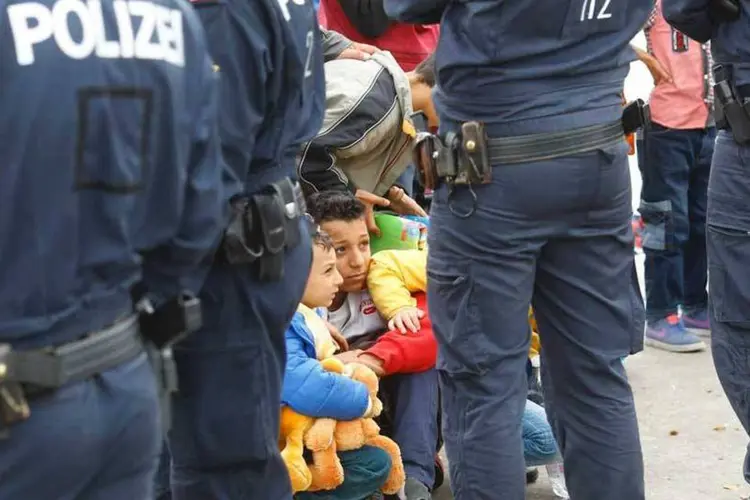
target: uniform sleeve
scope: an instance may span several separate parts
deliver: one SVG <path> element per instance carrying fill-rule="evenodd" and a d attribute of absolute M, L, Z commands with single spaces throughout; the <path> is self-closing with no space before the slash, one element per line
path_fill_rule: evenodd
<path fill-rule="evenodd" d="M 413 24 L 435 24 L 441 21 L 442 15 L 450 0 L 384 0 L 384 10 L 391 19 Z"/>
<path fill-rule="evenodd" d="M 419 250 L 383 250 L 374 255 L 371 262 L 367 280 L 368 290 L 378 311 L 386 320 L 390 320 L 400 309 L 416 306 L 416 301 L 412 296 L 412 292 L 426 292 L 427 281 L 426 276 L 427 252 Z"/>
<path fill-rule="evenodd" d="M 325 29 L 321 25 L 320 29 L 321 33 L 321 39 L 324 61 L 327 62 L 335 59 L 347 48 L 352 45 L 353 42 L 339 33 L 334 31 Z"/>
<path fill-rule="evenodd" d="M 376 38 L 380 36 L 389 28 L 391 21 L 385 11 L 384 6 L 384 0 L 339 0 L 339 3 L 345 15 L 361 35 L 370 38 Z"/>
<path fill-rule="evenodd" d="M 662 7 L 663 16 L 669 24 L 689 37 L 702 43 L 707 42 L 711 37 L 716 26 L 709 12 L 710 0 L 662 0 Z"/>
<path fill-rule="evenodd" d="M 325 371 L 318 360 L 308 355 L 305 350 L 305 344 L 298 330 L 305 327 L 302 319 L 296 315 L 285 336 L 287 357 L 281 402 L 301 414 L 317 418 L 331 418 L 339 420 L 351 420 L 361 417 L 367 410 L 369 402 L 368 389 L 364 384 L 339 374 Z"/>
<path fill-rule="evenodd" d="M 200 67 L 199 92 L 194 93 L 201 98 L 189 120 L 195 124 L 186 178 L 181 221 L 175 236 L 166 244 L 143 254 L 143 284 L 154 302 L 158 304 L 187 290 L 197 294 L 213 261 L 212 257 L 218 245 L 228 217 L 228 199 L 237 180 L 226 170 L 221 158 L 218 131 L 218 83 L 207 54 Z"/>

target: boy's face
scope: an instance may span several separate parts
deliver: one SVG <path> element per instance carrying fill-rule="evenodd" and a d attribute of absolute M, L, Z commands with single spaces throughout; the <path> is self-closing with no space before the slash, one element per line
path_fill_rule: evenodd
<path fill-rule="evenodd" d="M 317 244 L 313 244 L 313 255 L 312 264 L 301 303 L 308 307 L 313 308 L 330 306 L 343 281 L 341 276 L 336 267 L 336 256 L 333 249 L 327 249 Z"/>
<path fill-rule="evenodd" d="M 343 283 L 340 288 L 343 292 L 357 292 L 366 288 L 366 282 L 370 261 L 370 239 L 364 217 L 353 221 L 330 221 L 322 223 L 321 228 L 333 239 L 336 256 L 336 264 L 339 272 L 343 278 Z"/>

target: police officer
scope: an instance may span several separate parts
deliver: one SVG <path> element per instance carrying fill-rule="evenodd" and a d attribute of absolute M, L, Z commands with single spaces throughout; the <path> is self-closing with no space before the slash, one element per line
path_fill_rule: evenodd
<path fill-rule="evenodd" d="M 636 500 L 644 498 L 643 465 L 632 393 L 620 358 L 643 347 L 643 303 L 634 288 L 631 182 L 623 133 L 621 98 L 624 79 L 635 56 L 628 43 L 642 27 L 652 7 L 653 0 L 521 0 L 514 2 L 460 2 L 424 0 L 385 0 L 386 9 L 395 19 L 415 23 L 441 22 L 441 38 L 436 57 L 438 82 L 434 95 L 441 122 L 441 141 L 435 148 L 427 178 L 437 178 L 431 218 L 428 292 L 431 315 L 441 347 L 438 362 L 442 392 L 444 432 L 454 491 L 457 500 L 520 500 L 524 498 L 524 467 L 521 442 L 521 419 L 526 391 L 524 370 L 529 346 L 527 310 L 532 301 L 542 337 L 546 397 L 555 414 L 553 423 L 565 462 L 569 495 L 577 500 Z"/>
<path fill-rule="evenodd" d="M 310 240 L 304 222 L 304 203 L 295 176 L 295 157 L 301 144 L 315 136 L 322 123 L 325 95 L 321 37 L 312 0 L 195 0 L 193 4 L 203 22 L 221 84 L 220 133 L 224 158 L 238 183 L 233 201 L 233 218 L 201 295 L 204 312 L 204 329 L 180 344 L 175 352 L 181 389 L 174 400 L 173 426 L 168 438 L 172 459 L 171 489 L 175 500 L 234 499 L 291 499 L 289 477 L 278 450 L 280 393 L 285 361 L 284 332 L 302 296 L 311 260 Z M 339 53 L 348 46 L 341 43 Z"/>
<path fill-rule="evenodd" d="M 748 168 L 750 164 L 750 0 L 663 0 L 663 15 L 672 26 L 699 42 L 711 41 L 714 62 L 716 122 L 720 130 L 716 141 L 708 190 L 707 239 L 709 270 L 709 293 L 712 348 L 716 371 L 732 406 L 746 430 L 750 433 L 750 400 L 747 396 L 750 389 L 750 284 L 750 179 Z M 745 479 L 750 482 L 750 453 L 745 460 L 744 469 Z"/>
<path fill-rule="evenodd" d="M 149 498 L 160 437 L 157 388 L 134 310 L 130 289 L 138 282 L 150 304 L 158 309 L 185 290 L 197 293 L 207 271 L 206 256 L 212 253 L 227 222 L 217 124 L 218 87 L 199 20 L 189 5 L 176 1 L 3 0 L 0 4 L 0 159 L 0 458 L 0 499 L 98 499 L 129 500 Z"/>

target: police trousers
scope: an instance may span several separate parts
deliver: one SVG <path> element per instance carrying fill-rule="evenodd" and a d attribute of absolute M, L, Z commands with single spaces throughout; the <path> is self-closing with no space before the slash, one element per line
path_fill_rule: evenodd
<path fill-rule="evenodd" d="M 0 499 L 111 500 L 149 500 L 152 494 L 152 479 L 157 463 L 162 433 L 159 417 L 159 402 L 154 374 L 145 354 L 88 380 L 66 386 L 48 395 L 43 395 L 30 401 L 31 418 L 9 428 L 9 438 L 0 440 Z"/>
<path fill-rule="evenodd" d="M 728 132 L 720 131 L 716 142 L 708 193 L 708 227 L 709 299 L 713 357 L 717 374 L 729 401 L 746 431 L 750 434 L 750 145 L 739 146 Z M 746 457 L 744 467 L 745 480 L 750 482 L 750 452 Z"/>
<path fill-rule="evenodd" d="M 451 483 L 456 500 L 524 500 L 525 476 L 522 436 L 522 419 L 527 392 L 526 366 L 530 341 L 528 306 L 533 303 L 541 337 L 543 362 L 546 374 L 545 399 L 549 408 L 554 408 L 553 428 L 565 462 L 566 479 L 571 498 L 578 500 L 638 500 L 644 498 L 643 462 L 632 392 L 620 358 L 643 348 L 644 309 L 635 274 L 631 223 L 632 201 L 626 144 L 538 163 L 495 166 L 491 183 L 470 188 L 441 186 L 435 193 L 432 206 L 428 266 L 428 303 L 439 347 L 437 366 L 442 396 L 443 435 L 450 466 Z"/>
<path fill-rule="evenodd" d="M 204 328 L 176 346 L 174 350 L 180 389 L 173 399 L 173 424 L 168 437 L 172 460 L 171 483 L 173 500 L 234 500 L 240 498 L 248 500 L 288 500 L 292 497 L 287 470 L 281 459 L 278 445 L 281 387 L 286 358 L 284 333 L 301 299 L 308 275 L 312 254 L 310 238 L 305 225 L 301 222 L 301 244 L 286 250 L 284 278 L 277 282 L 258 282 L 248 267 L 217 264 L 211 272 L 201 294 L 204 318 Z"/>

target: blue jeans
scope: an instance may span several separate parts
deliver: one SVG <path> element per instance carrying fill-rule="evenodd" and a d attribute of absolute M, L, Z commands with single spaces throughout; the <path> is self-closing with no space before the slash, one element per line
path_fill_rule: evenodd
<path fill-rule="evenodd" d="M 431 488 L 435 480 L 435 459 L 439 437 L 438 420 L 438 374 L 433 368 L 424 372 L 392 375 L 382 379 L 380 396 L 387 410 L 381 417 L 382 432 L 390 436 L 400 447 L 406 475 L 419 481 Z"/>
<path fill-rule="evenodd" d="M 645 495 L 643 463 L 632 391 L 620 358 L 643 348 L 643 307 L 634 280 L 631 185 L 625 141 L 610 148 L 547 161 L 493 167 L 491 183 L 471 188 L 441 186 L 433 195 L 427 271 L 429 309 L 439 347 L 437 365 L 441 386 L 443 430 L 454 496 L 463 500 L 525 499 L 525 468 L 522 421 L 528 388 L 526 371 L 530 340 L 528 308 L 532 303 L 541 334 L 543 364 L 550 377 L 544 381 L 545 398 L 555 410 L 555 433 L 566 467 L 566 476 L 571 498 L 578 500 L 643 500 Z"/>
<path fill-rule="evenodd" d="M 30 400 L 31 418 L 10 427 L 8 439 L 0 439 L 0 499 L 108 500 L 146 500 L 152 498 L 153 475 L 156 467 L 162 431 L 159 420 L 158 396 L 153 371 L 145 355 L 83 382 L 65 386 L 52 394 Z"/>
<path fill-rule="evenodd" d="M 527 400 L 522 419 L 522 428 L 523 450 L 526 467 L 540 466 L 556 462 L 563 460 L 561 459 L 552 429 L 547 419 L 545 409 L 532 401 Z"/>
<path fill-rule="evenodd" d="M 708 248 L 712 350 L 716 371 L 729 401 L 746 431 L 750 432 L 750 328 L 750 249 L 750 146 L 738 146 L 728 133 L 722 131 L 718 136 L 708 191 Z M 750 452 L 745 459 L 744 472 L 746 481 L 750 482 Z"/>
<path fill-rule="evenodd" d="M 295 500 L 365 500 L 380 489 L 385 482 L 390 472 L 391 466 L 391 460 L 388 454 L 382 449 L 369 446 L 357 450 L 345 452 L 339 452 L 338 455 L 344 470 L 344 483 L 333 491 L 307 492 L 302 492 L 295 495 Z"/>
<path fill-rule="evenodd" d="M 638 159 L 643 181 L 643 185 L 639 210 L 644 224 L 643 247 L 646 256 L 645 269 L 647 313 L 648 321 L 657 321 L 677 312 L 681 304 L 686 311 L 705 309 L 707 305 L 706 209 L 709 174 L 716 132 L 714 128 L 683 130 L 669 129 L 654 123 L 638 143 Z"/>

